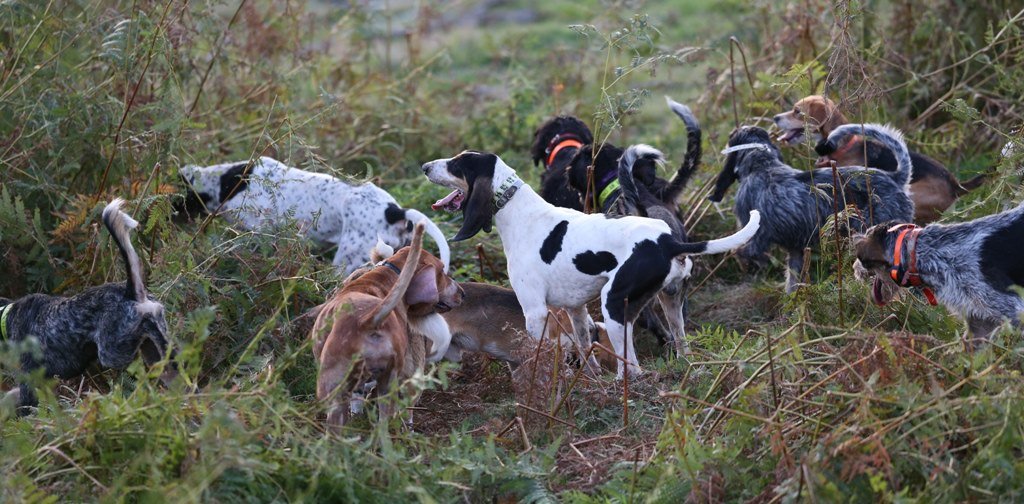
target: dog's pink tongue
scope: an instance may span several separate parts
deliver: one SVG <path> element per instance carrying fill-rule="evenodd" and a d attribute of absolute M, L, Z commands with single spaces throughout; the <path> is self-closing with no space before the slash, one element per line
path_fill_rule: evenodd
<path fill-rule="evenodd" d="M 463 197 L 462 191 L 458 190 L 453 190 L 450 194 L 431 205 L 432 210 L 439 210 L 456 211 L 460 209 Z"/>
<path fill-rule="evenodd" d="M 778 137 L 777 140 L 781 142 L 790 143 L 794 138 L 803 133 L 803 129 L 792 129 L 790 130 L 786 130 L 784 134 Z"/>

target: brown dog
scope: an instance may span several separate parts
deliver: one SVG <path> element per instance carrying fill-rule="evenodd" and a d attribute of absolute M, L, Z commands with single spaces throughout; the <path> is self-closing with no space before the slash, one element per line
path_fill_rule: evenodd
<path fill-rule="evenodd" d="M 914 220 L 920 224 L 935 221 L 959 197 L 982 184 L 986 176 L 980 175 L 961 183 L 940 163 L 932 158 L 910 150 L 912 167 L 910 194 L 915 206 Z M 795 104 L 793 110 L 774 116 L 774 122 L 784 132 L 777 140 L 792 145 L 800 143 L 811 133 L 815 142 L 828 137 L 829 133 L 839 126 L 849 122 L 831 99 L 818 95 L 812 95 L 802 99 Z M 832 153 L 817 147 L 819 156 L 816 166 L 827 167 L 832 160 L 839 166 L 866 166 L 894 172 L 897 165 L 895 156 L 879 144 L 864 141 L 863 137 L 855 136 L 847 144 L 837 147 Z"/>
<path fill-rule="evenodd" d="M 411 245 L 356 278 L 351 277 L 334 298 L 324 304 L 313 326 L 314 354 L 319 364 L 317 398 L 330 404 L 327 421 L 329 427 L 337 428 L 347 423 L 352 392 L 361 389 L 367 382 L 376 381 L 376 394 L 386 393 L 392 381 L 407 378 L 421 368 L 425 358 L 423 338 L 410 337 L 408 322 L 412 311 L 429 314 L 436 309 L 447 309 L 460 303 L 459 286 L 445 274 L 439 260 L 422 250 L 423 227 L 417 224 Z M 385 421 L 390 415 L 391 405 L 383 402 L 379 407 L 380 418 Z M 425 260 L 428 255 L 433 261 Z"/>
<path fill-rule="evenodd" d="M 523 345 L 519 338 L 527 337 L 522 307 L 512 289 L 477 282 L 465 282 L 460 284 L 465 292 L 464 302 L 458 307 L 442 315 L 450 330 L 452 340 L 444 359 L 455 362 L 461 361 L 462 352 L 477 352 L 486 354 L 494 358 L 513 363 L 520 363 L 516 352 Z M 554 341 L 557 337 L 563 345 L 571 345 L 572 323 L 565 310 L 549 310 L 545 340 Z M 601 323 L 592 328 L 592 339 L 599 341 L 607 348 L 612 348 Z M 615 358 L 595 348 L 598 360 L 605 369 L 614 370 L 616 366 Z"/>

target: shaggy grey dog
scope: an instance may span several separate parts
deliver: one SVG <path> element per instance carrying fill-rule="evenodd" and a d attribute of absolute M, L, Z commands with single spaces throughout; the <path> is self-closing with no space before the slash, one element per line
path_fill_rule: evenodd
<path fill-rule="evenodd" d="M 852 135 L 860 134 L 876 139 L 893 151 L 898 161 L 898 170 L 891 172 L 862 167 L 844 167 L 838 169 L 840 187 L 834 188 L 832 168 L 826 168 L 810 171 L 797 170 L 785 164 L 766 130 L 755 127 L 742 127 L 731 133 L 725 164 L 716 181 L 715 189 L 710 199 L 718 203 L 732 183 L 738 180 L 740 185 L 735 202 L 735 213 L 745 226 L 749 210 L 758 209 L 763 215 L 762 226 L 754 237 L 739 253 L 746 258 L 763 261 L 767 251 L 774 243 L 788 252 L 786 290 L 791 294 L 795 289 L 804 260 L 804 248 L 818 245 L 821 227 L 834 212 L 836 202 L 841 211 L 851 205 L 856 208 L 849 220 L 850 226 L 859 232 L 879 222 L 912 222 L 914 209 L 909 193 L 911 163 L 909 154 L 900 132 L 890 127 L 876 124 L 850 124 L 834 129 L 827 139 L 830 144 L 841 145 Z"/>
<path fill-rule="evenodd" d="M 160 362 L 168 352 L 167 330 L 163 304 L 148 297 L 143 281 L 140 261 L 129 239 L 129 231 L 137 226 L 137 222 L 120 210 L 122 199 L 115 199 L 103 209 L 102 220 L 118 246 L 127 269 L 127 281 L 123 283 L 110 283 L 88 289 L 72 297 L 60 297 L 41 294 L 32 294 L 9 303 L 0 308 L 0 317 L 3 321 L 3 334 L 8 341 L 18 342 L 33 338 L 38 339 L 41 355 L 25 352 L 21 357 L 21 372 L 26 374 L 43 367 L 46 375 L 66 379 L 80 376 L 95 360 L 107 368 L 123 369 L 131 363 L 140 349 L 147 366 Z M 26 414 L 38 403 L 35 394 L 26 383 L 22 382 L 11 393 L 15 398 L 20 416 Z M 172 361 L 161 378 L 166 384 L 177 374 Z"/>
<path fill-rule="evenodd" d="M 1014 209 L 968 222 L 949 225 L 932 224 L 916 230 L 914 235 L 901 246 L 900 265 L 914 264 L 920 287 L 933 289 L 937 300 L 966 321 L 974 339 L 987 340 L 993 331 L 1008 320 L 1019 329 L 1024 329 L 1024 300 L 1014 288 L 1024 288 L 1024 263 L 1019 254 L 1024 246 L 1024 204 Z M 855 240 L 857 259 L 854 269 L 864 276 L 865 270 L 876 273 L 871 296 L 878 305 L 885 305 L 899 288 L 891 278 L 896 244 L 900 230 L 887 223 L 873 227 Z M 897 269 L 897 277 L 902 278 L 907 272 Z"/>

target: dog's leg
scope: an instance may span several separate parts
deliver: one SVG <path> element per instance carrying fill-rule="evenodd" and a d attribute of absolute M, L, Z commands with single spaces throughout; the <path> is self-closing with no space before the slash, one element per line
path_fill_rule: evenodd
<path fill-rule="evenodd" d="M 35 394 L 30 385 L 26 383 L 20 383 L 17 388 L 7 394 L 15 399 L 16 411 L 17 416 L 21 417 L 30 414 L 38 405 L 38 399 Z"/>
<path fill-rule="evenodd" d="M 346 274 L 350 273 L 363 264 L 367 260 L 370 249 L 374 246 L 374 242 L 368 242 L 365 240 L 354 239 L 354 237 L 342 235 L 337 240 L 338 248 L 332 263 L 337 267 L 344 267 Z"/>
<path fill-rule="evenodd" d="M 675 355 L 678 358 L 682 357 L 690 352 L 688 343 L 685 333 L 685 322 L 683 312 L 683 304 L 685 293 L 682 286 L 675 294 L 664 291 L 658 293 L 658 301 L 669 326 L 673 339 Z"/>
<path fill-rule="evenodd" d="M 328 433 L 339 433 L 342 427 L 347 423 L 350 413 L 350 403 L 351 393 L 346 390 L 339 390 L 339 387 L 343 387 L 350 371 L 351 363 L 348 359 L 338 358 L 326 365 L 321 361 L 317 382 L 317 400 L 326 401 L 328 406 L 327 421 Z"/>
<path fill-rule="evenodd" d="M 596 358 L 591 351 L 591 329 L 596 327 L 585 306 L 566 310 L 570 317 L 573 326 L 572 331 L 575 344 L 580 357 L 581 363 L 589 353 L 590 356 L 586 363 L 590 371 L 596 375 L 600 373 L 600 366 Z"/>
<path fill-rule="evenodd" d="M 386 425 L 393 416 L 395 409 L 395 400 L 394 396 L 389 395 L 391 383 L 398 381 L 398 370 L 394 369 L 384 378 L 378 380 L 376 391 L 377 400 L 378 420 Z M 397 394 L 401 392 L 401 386 L 395 393 Z"/>
<path fill-rule="evenodd" d="M 602 290 L 601 296 L 602 316 L 608 336 L 616 355 L 620 358 L 625 359 L 628 365 L 624 364 L 622 360 L 617 359 L 617 379 L 623 379 L 627 371 L 631 377 L 640 375 L 642 371 L 639 365 L 632 338 L 632 321 L 627 318 L 624 324 L 615 321 L 610 315 L 608 299 L 613 282 L 608 282 Z M 628 314 L 629 310 L 623 310 Z"/>
<path fill-rule="evenodd" d="M 786 283 L 786 293 L 791 294 L 796 291 L 798 284 L 802 282 L 802 273 L 804 258 L 804 251 L 795 249 L 788 252 L 787 260 Z"/>
<path fill-rule="evenodd" d="M 967 317 L 968 331 L 965 338 L 965 346 L 968 351 L 976 349 L 980 344 L 989 342 L 992 334 L 1002 323 L 991 319 L 978 317 Z"/>

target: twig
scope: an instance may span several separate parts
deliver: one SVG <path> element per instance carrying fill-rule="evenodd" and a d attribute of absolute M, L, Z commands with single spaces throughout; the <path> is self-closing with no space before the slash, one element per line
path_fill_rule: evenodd
<path fill-rule="evenodd" d="M 559 418 L 552 416 L 545 412 L 536 409 L 527 405 L 518 402 L 514 404 L 518 408 L 522 408 L 533 413 L 540 415 L 548 419 L 562 424 L 575 430 L 577 426 L 569 422 Z"/>

